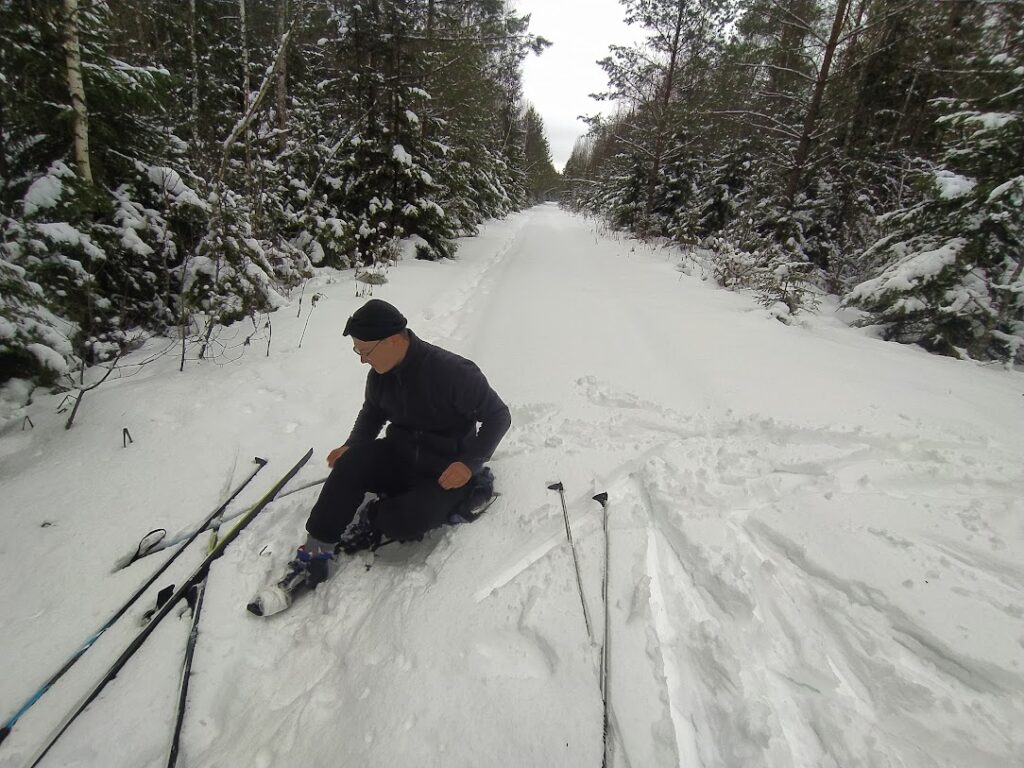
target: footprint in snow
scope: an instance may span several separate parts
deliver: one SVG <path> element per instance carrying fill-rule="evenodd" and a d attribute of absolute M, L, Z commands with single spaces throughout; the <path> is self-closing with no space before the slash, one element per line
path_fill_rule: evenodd
<path fill-rule="evenodd" d="M 472 644 L 469 661 L 470 666 L 484 677 L 505 677 L 519 679 L 542 679 L 550 676 L 552 672 L 552 662 L 549 655 L 536 640 L 518 632 L 496 632 L 478 639 Z"/>

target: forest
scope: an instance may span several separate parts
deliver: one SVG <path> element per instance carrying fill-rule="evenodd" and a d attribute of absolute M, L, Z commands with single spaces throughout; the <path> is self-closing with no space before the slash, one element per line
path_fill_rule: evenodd
<path fill-rule="evenodd" d="M 561 175 L 554 168 L 542 118 L 524 96 L 522 63 L 550 46 L 506 0 L 0 0 L 0 387 L 69 386 L 91 365 L 115 361 L 157 333 L 179 341 L 182 360 L 224 357 L 221 329 L 235 323 L 235 344 L 272 337 L 272 313 L 322 268 L 354 268 L 358 280 L 381 281 L 403 247 L 422 260 L 453 257 L 457 238 L 474 234 L 481 223 L 550 198 L 637 237 L 681 247 L 690 270 L 727 288 L 749 290 L 783 323 L 836 295 L 858 323 L 891 340 L 917 344 L 942 354 L 1009 365 L 1024 362 L 1024 5 L 1020 0 L 621 0 L 625 20 L 645 35 L 636 46 L 612 46 L 602 65 L 609 84 Z M 239 320 L 250 329 L 237 341 Z"/>
<path fill-rule="evenodd" d="M 1024 2 L 1009 0 L 621 0 L 628 21 L 646 32 L 644 43 L 613 48 L 603 63 L 610 87 L 597 97 L 619 104 L 610 117 L 592 117 L 590 134 L 579 140 L 566 166 L 567 204 L 644 238 L 665 238 L 700 256 L 698 266 L 723 286 L 753 290 L 782 321 L 819 305 L 823 295 L 835 295 L 884 338 L 918 344 L 938 353 L 985 361 L 1024 362 Z"/>
<path fill-rule="evenodd" d="M 549 43 L 529 32 L 528 19 L 496 0 L 1 0 L 0 13 L 0 382 L 54 384 L 98 362 L 115 360 L 153 334 L 166 334 L 204 359 L 223 353 L 217 330 L 240 320 L 250 323 L 251 334 L 272 335 L 271 311 L 322 267 L 381 270 L 394 260 L 400 240 L 414 243 L 416 258 L 435 260 L 453 255 L 456 237 L 474 234 L 479 224 L 540 200 L 556 178 L 542 121 L 523 97 L 521 63 Z"/>

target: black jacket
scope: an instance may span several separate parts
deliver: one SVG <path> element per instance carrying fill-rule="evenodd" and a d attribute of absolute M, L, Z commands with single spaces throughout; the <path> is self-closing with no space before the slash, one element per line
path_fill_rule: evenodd
<path fill-rule="evenodd" d="M 390 422 L 385 436 L 412 447 L 415 461 L 439 472 L 455 461 L 463 462 L 476 474 L 490 457 L 510 426 L 511 420 L 509 409 L 491 387 L 483 374 L 473 362 L 421 340 L 409 331 L 410 344 L 406 356 L 398 366 L 382 375 L 371 369 L 367 377 L 364 401 L 346 445 L 353 446 L 375 440 L 386 422 Z"/>

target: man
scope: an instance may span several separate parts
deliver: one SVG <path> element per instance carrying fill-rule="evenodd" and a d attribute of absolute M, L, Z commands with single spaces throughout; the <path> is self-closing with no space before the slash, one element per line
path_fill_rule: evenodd
<path fill-rule="evenodd" d="M 278 592 L 248 606 L 252 612 L 264 615 L 286 608 L 296 585 L 314 586 L 327 578 L 338 549 L 351 552 L 375 546 L 383 539 L 416 539 L 464 508 L 480 485 L 489 486 L 490 473 L 484 466 L 510 426 L 510 412 L 473 362 L 421 340 L 407 326 L 406 318 L 391 304 L 375 299 L 367 302 L 349 318 L 342 335 L 351 336 L 353 352 L 372 369 L 367 375 L 364 402 L 347 441 L 328 455 L 327 461 L 332 470 L 305 526 L 309 537 L 292 562 L 289 574 L 278 584 Z M 368 491 L 380 497 L 366 507 L 360 519 L 350 526 Z M 385 423 L 389 424 L 383 438 L 377 437 Z"/>

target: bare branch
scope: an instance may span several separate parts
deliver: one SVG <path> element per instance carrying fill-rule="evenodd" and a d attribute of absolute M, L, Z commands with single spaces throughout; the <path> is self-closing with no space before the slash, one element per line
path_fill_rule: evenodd
<path fill-rule="evenodd" d="M 750 110 L 717 110 L 707 113 L 711 115 L 722 116 L 739 116 L 759 118 L 765 122 L 760 126 L 783 136 L 795 139 L 799 139 L 801 135 L 799 131 L 794 129 L 770 115 L 763 113 Z"/>
<path fill-rule="evenodd" d="M 881 25 L 890 19 L 907 11 L 920 4 L 920 0 L 909 0 L 905 4 L 891 10 L 876 18 L 870 20 L 866 23 L 852 29 L 846 34 L 839 38 L 839 44 L 841 45 L 851 38 L 864 32 L 869 31 Z"/>
<path fill-rule="evenodd" d="M 293 19 L 288 30 L 282 37 L 274 60 L 265 74 L 259 90 L 246 112 L 222 144 L 222 156 L 221 165 L 218 176 L 218 186 L 222 186 L 229 158 L 231 148 L 241 135 L 249 126 L 252 120 L 259 109 L 271 86 L 276 80 L 276 75 L 283 61 L 288 48 L 288 43 L 297 20 Z"/>
<path fill-rule="evenodd" d="M 762 69 L 770 69 L 776 71 L 789 73 L 794 75 L 809 82 L 814 82 L 815 78 L 805 73 L 786 67 L 763 63 L 761 64 L 741 64 L 740 66 L 744 68 Z"/>
<path fill-rule="evenodd" d="M 649 157 L 653 157 L 654 153 L 652 150 L 625 137 L 618 134 L 613 134 L 613 138 L 625 145 L 639 151 L 640 153 Z"/>
<path fill-rule="evenodd" d="M 80 388 L 73 408 L 68 420 L 65 425 L 65 430 L 70 430 L 83 399 L 85 393 L 98 387 L 105 382 L 117 367 L 118 362 L 124 353 L 120 351 L 111 364 L 106 373 L 99 381 L 87 387 Z"/>

